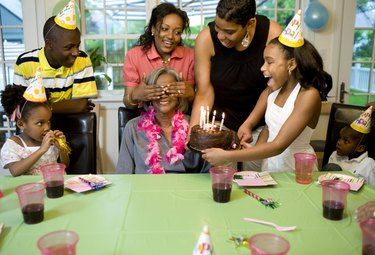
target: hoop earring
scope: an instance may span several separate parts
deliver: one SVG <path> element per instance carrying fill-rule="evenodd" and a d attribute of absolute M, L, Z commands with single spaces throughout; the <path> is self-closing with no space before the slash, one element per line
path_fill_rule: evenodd
<path fill-rule="evenodd" d="M 241 43 L 243 47 L 247 48 L 248 47 L 250 43 L 250 38 L 248 37 L 250 37 L 248 32 L 247 32 Z"/>

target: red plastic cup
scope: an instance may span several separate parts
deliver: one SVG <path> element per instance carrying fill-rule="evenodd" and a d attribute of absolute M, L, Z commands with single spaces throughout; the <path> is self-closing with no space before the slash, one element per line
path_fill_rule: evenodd
<path fill-rule="evenodd" d="M 341 220 L 343 217 L 343 213 L 346 205 L 347 195 L 350 188 L 349 184 L 341 181 L 333 180 L 323 180 L 321 184 L 323 191 L 323 195 L 322 199 L 323 203 L 323 216 L 328 219 L 333 220 Z"/>
<path fill-rule="evenodd" d="M 43 221 L 44 217 L 44 196 L 45 184 L 41 183 L 27 183 L 16 187 L 16 192 L 18 196 L 19 200 L 20 207 L 23 215 L 24 222 L 27 224 L 35 224 Z"/>
<path fill-rule="evenodd" d="M 266 233 L 260 233 L 262 234 L 257 234 L 253 236 L 249 239 L 249 246 L 252 255 L 286 255 L 290 248 L 290 245 L 288 241 L 284 238 L 280 236 L 274 234 Z"/>
<path fill-rule="evenodd" d="M 236 170 L 230 167 L 224 166 L 218 166 L 214 167 L 212 167 L 209 171 L 211 175 L 212 183 L 213 197 L 214 201 L 221 203 L 225 203 L 229 201 L 230 199 L 231 192 L 232 188 L 233 177 L 236 171 Z"/>
<path fill-rule="evenodd" d="M 374 255 L 375 253 L 375 219 L 368 219 L 364 221 L 360 223 L 360 225 L 362 232 L 362 255 Z"/>
<path fill-rule="evenodd" d="M 64 177 L 66 165 L 59 163 L 52 163 L 50 164 L 44 165 L 40 167 L 43 177 L 44 181 L 46 185 L 47 197 L 52 198 L 58 198 L 63 196 L 64 192 Z"/>
<path fill-rule="evenodd" d="M 66 230 L 59 230 L 61 231 L 56 231 L 48 233 L 43 236 L 38 240 L 37 245 L 42 255 L 76 255 L 76 246 L 79 240 L 78 234 L 72 231 Z"/>
<path fill-rule="evenodd" d="M 312 181 L 312 172 L 313 174 L 314 167 L 316 160 L 316 156 L 315 154 L 307 153 L 296 153 L 295 155 L 294 153 L 295 165 L 295 170 L 296 182 L 302 184 L 310 184 Z"/>

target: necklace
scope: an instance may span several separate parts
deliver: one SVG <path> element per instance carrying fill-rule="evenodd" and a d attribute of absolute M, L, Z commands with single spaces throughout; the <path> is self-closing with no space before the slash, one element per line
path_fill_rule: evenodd
<path fill-rule="evenodd" d="M 165 170 L 160 164 L 162 158 L 160 154 L 160 150 L 159 146 L 158 141 L 161 137 L 161 127 L 156 124 L 155 117 L 155 111 L 154 107 L 150 106 L 148 112 L 142 113 L 142 117 L 138 124 L 138 130 L 144 130 L 149 141 L 148 149 L 149 153 L 144 163 L 150 167 L 147 173 L 154 174 L 165 174 Z M 172 148 L 169 149 L 165 156 L 165 161 L 171 164 L 174 164 L 180 160 L 184 160 L 185 146 L 185 141 L 187 136 L 188 128 L 188 124 L 184 117 L 183 113 L 177 110 L 172 119 Z"/>
<path fill-rule="evenodd" d="M 170 61 L 170 56 L 168 59 L 162 60 L 163 65 L 168 65 Z"/>

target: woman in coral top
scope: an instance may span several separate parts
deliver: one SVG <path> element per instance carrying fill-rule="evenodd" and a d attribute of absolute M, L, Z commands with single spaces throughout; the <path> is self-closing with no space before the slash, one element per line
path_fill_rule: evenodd
<path fill-rule="evenodd" d="M 189 24 L 189 20 L 186 12 L 181 10 L 170 3 L 162 3 L 153 9 L 149 24 L 146 26 L 145 31 L 140 37 L 137 46 L 128 51 L 124 61 L 123 76 L 125 87 L 125 91 L 123 101 L 127 108 L 136 108 L 142 102 L 159 99 L 166 93 L 174 95 L 176 97 L 186 98 L 190 103 L 194 98 L 194 52 L 192 48 L 182 46 L 182 35 L 184 31 L 190 32 Z M 175 69 L 179 74 L 182 81 L 168 84 L 164 88 L 159 88 L 151 86 L 146 86 L 145 77 L 149 75 L 155 69 L 163 66 Z"/>

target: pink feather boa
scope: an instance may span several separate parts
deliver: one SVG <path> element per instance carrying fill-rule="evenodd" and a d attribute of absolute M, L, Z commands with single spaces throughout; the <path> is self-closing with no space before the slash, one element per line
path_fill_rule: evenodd
<path fill-rule="evenodd" d="M 156 124 L 155 117 L 155 111 L 154 107 L 150 106 L 149 111 L 145 113 L 142 113 L 142 117 L 138 124 L 138 130 L 144 130 L 149 141 L 148 149 L 149 153 L 144 163 L 150 167 L 147 173 L 154 174 L 165 174 L 165 170 L 160 164 L 162 158 L 160 152 L 158 141 L 161 137 L 161 128 Z M 185 147 L 185 143 L 187 135 L 189 125 L 185 119 L 183 113 L 177 110 L 172 119 L 172 148 L 169 149 L 165 156 L 165 160 L 172 165 L 179 161 L 184 159 Z"/>

